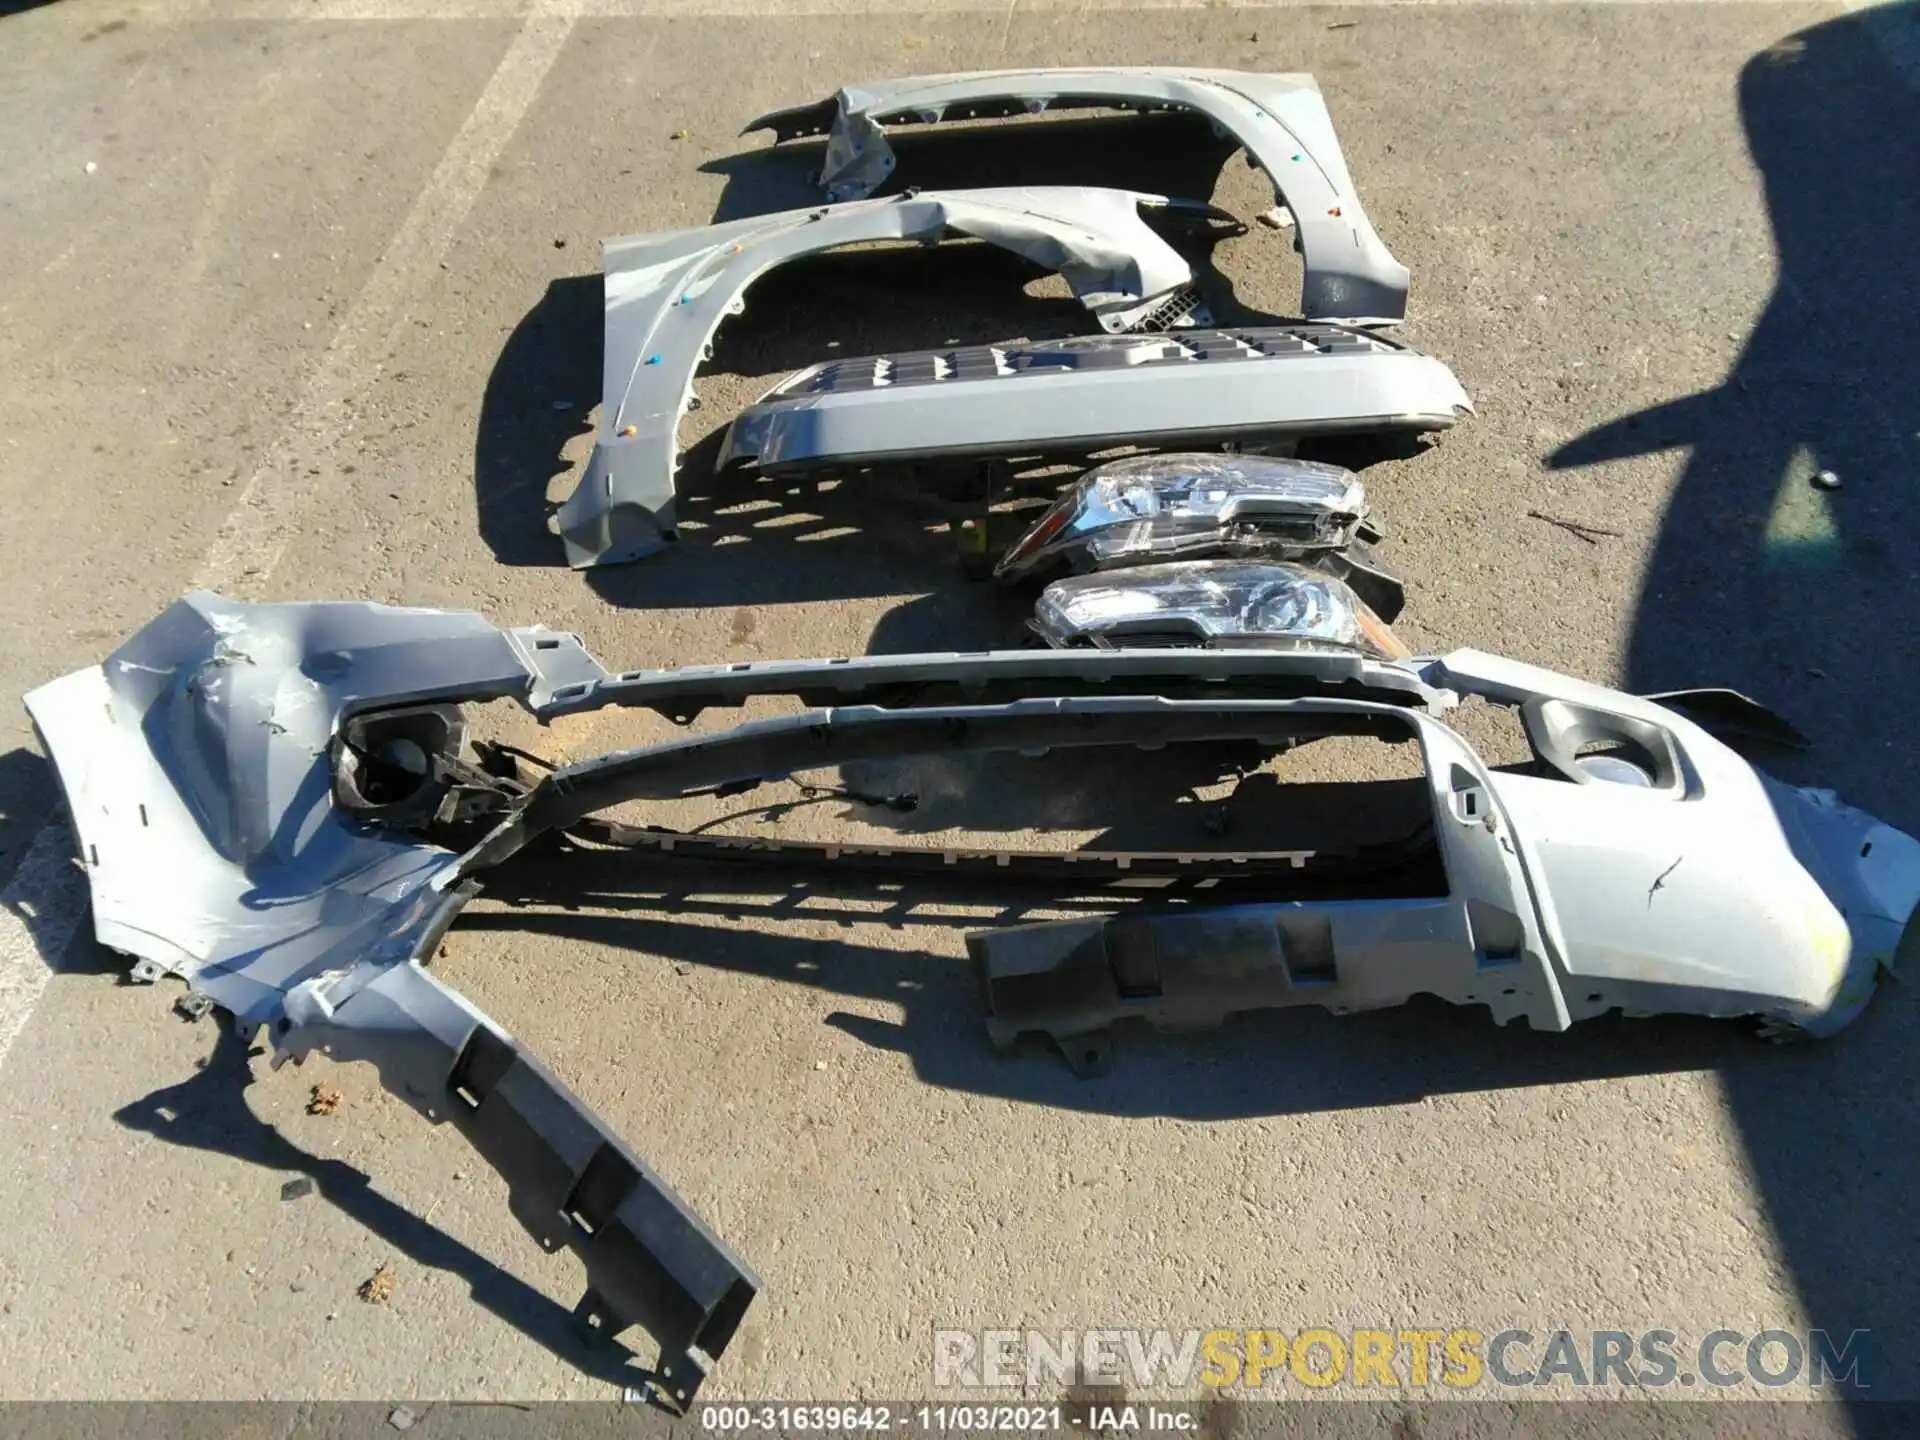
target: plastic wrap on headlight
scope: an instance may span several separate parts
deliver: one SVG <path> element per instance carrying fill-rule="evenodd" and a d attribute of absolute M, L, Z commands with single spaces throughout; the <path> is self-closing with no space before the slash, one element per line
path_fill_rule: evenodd
<path fill-rule="evenodd" d="M 1298 559 L 1306 552 L 1338 548 L 1352 541 L 1366 512 L 1364 485 L 1350 470 L 1309 461 L 1256 455 L 1170 454 L 1129 458 L 1100 466 L 1083 475 L 998 562 L 996 575 L 1011 579 L 1061 561 L 1078 570 L 1102 570 L 1127 565 L 1212 557 Z"/>
<path fill-rule="evenodd" d="M 1353 650 L 1391 659 L 1407 658 L 1411 651 L 1347 584 L 1332 576 L 1299 564 L 1217 560 L 1132 567 L 1120 571 L 1066 577 L 1048 586 L 1036 603 L 1035 628 L 1055 648 L 1089 644 L 1105 647 L 1156 644 L 1291 646 Z"/>

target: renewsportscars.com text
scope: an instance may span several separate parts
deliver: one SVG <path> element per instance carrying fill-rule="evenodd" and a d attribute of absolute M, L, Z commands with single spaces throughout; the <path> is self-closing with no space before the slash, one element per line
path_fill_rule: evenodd
<path fill-rule="evenodd" d="M 1490 1333 L 1460 1326 L 1386 1329 L 1237 1329 L 935 1330 L 933 1337 L 933 1383 L 936 1389 L 1022 1389 L 1079 1384 L 1119 1385 L 1134 1388 L 1235 1387 L 1243 1390 L 1418 1388 L 1479 1389 L 1697 1388 L 1869 1386 L 1864 1360 L 1869 1332 L 1769 1329 L 1752 1333 L 1720 1328 L 1690 1340 L 1666 1328 L 1637 1332 L 1506 1329 Z"/>

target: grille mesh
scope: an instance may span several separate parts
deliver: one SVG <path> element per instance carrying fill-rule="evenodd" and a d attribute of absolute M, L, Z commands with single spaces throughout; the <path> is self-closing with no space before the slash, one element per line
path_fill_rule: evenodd
<path fill-rule="evenodd" d="M 1330 355 L 1401 352 L 1401 346 L 1365 332 L 1332 325 L 1303 324 L 1282 326 L 1180 331 L 1166 334 L 1099 335 L 1044 342 L 1015 342 L 834 360 L 803 373 L 777 393 L 786 395 L 843 393 L 885 387 L 936 385 L 958 380 L 1007 379 L 1065 369 L 1088 370 L 1197 363 L 1230 364 Z"/>

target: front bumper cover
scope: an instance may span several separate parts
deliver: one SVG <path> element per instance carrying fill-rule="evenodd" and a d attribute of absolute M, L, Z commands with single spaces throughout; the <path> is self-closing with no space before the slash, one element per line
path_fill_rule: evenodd
<path fill-rule="evenodd" d="M 867 757 L 1250 740 L 1273 746 L 1343 732 L 1414 741 L 1425 759 L 1429 866 L 1318 851 L 1199 855 L 867 852 L 878 868 L 1055 879 L 1073 870 L 1196 878 L 1183 906 L 976 936 L 997 1040 L 1036 1030 L 1080 1053 L 1117 1017 L 1185 1025 L 1261 1004 L 1366 1009 L 1429 993 L 1552 1030 L 1606 1010 L 1749 1016 L 1823 1035 L 1860 1012 L 1920 900 L 1920 843 L 1820 793 L 1778 785 L 1683 716 L 1652 702 L 1471 651 L 1399 663 L 1340 653 L 1174 650 L 878 657 L 608 675 L 571 636 L 541 629 L 497 630 L 476 615 L 349 604 L 245 605 L 200 592 L 176 603 L 105 661 L 37 689 L 26 700 L 60 774 L 90 881 L 98 939 L 135 957 L 137 977 L 172 972 L 248 1028 L 267 1027 L 279 1060 L 321 1052 L 374 1063 L 384 1084 L 433 1122 L 451 1121 L 508 1180 L 515 1215 L 545 1248 L 571 1247 L 588 1269 L 582 1318 L 610 1333 L 637 1322 L 661 1340 L 661 1398 L 683 1408 L 731 1337 L 760 1282 L 605 1125 L 494 1023 L 423 968 L 479 877 L 537 837 L 631 800 L 665 799 Z M 390 712 L 512 697 L 539 718 L 612 705 L 643 706 L 680 719 L 763 694 L 841 704 L 573 764 L 510 794 L 484 837 L 459 854 L 410 829 L 349 813 L 335 763 L 344 743 Z M 1537 756 L 1526 772 L 1490 769 L 1442 718 L 1463 694 L 1518 708 Z M 732 844 L 727 859 L 860 866 L 857 848 Z M 1596 742 L 1616 748 L 1648 783 L 1608 784 L 1580 763 Z M 726 843 L 650 829 L 639 843 L 710 864 Z M 1428 877 L 1417 893 L 1378 892 L 1403 872 Z M 1221 906 L 1207 895 L 1251 893 L 1251 903 Z"/>

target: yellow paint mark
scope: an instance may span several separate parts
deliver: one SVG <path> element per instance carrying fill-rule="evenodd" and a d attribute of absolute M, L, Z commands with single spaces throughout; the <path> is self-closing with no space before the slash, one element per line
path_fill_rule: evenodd
<path fill-rule="evenodd" d="M 1851 954 L 1851 934 L 1844 918 L 1822 895 L 1817 901 L 1810 901 L 1805 909 L 1809 948 L 1813 958 L 1826 972 L 1823 979 L 1831 994 L 1837 994 L 1846 974 Z"/>

